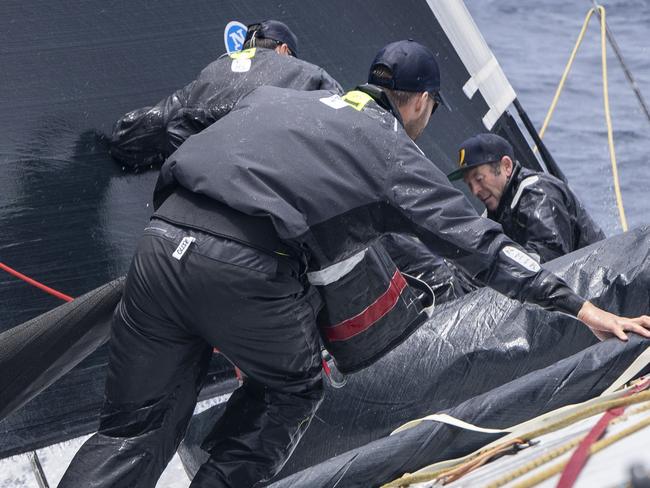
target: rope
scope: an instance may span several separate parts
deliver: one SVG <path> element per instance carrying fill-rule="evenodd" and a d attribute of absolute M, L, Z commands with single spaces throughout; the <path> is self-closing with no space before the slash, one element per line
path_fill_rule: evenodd
<path fill-rule="evenodd" d="M 543 435 L 563 428 L 584 419 L 611 409 L 643 402 L 650 401 L 650 391 L 643 391 L 643 392 L 628 396 L 614 399 L 590 406 L 575 413 L 561 420 L 539 428 L 525 434 L 518 435 L 524 439 L 534 439 Z M 434 481 L 450 470 L 447 468 L 421 473 L 408 473 L 400 478 L 382 486 L 381 488 L 397 488 L 423 482 Z M 472 462 L 478 457 L 496 448 L 478 451 L 465 462 Z M 494 487 L 502 485 L 493 484 Z"/>
<path fill-rule="evenodd" d="M 486 488 L 498 488 L 538 468 L 560 456 L 567 453 L 585 439 L 586 435 L 582 435 L 565 443 L 547 452 L 535 459 L 506 474 L 489 484 Z M 650 403 L 636 408 L 627 414 L 627 418 L 650 410 Z M 610 425 L 619 423 L 624 417 L 618 417 L 612 421 Z"/>
<path fill-rule="evenodd" d="M 426 482 L 434 480 L 446 484 L 455 481 L 471 471 L 477 469 L 489 461 L 500 455 L 504 454 L 525 443 L 523 439 L 513 439 L 509 441 L 482 452 L 477 456 L 469 461 L 451 469 L 436 472 L 434 478 L 431 473 L 423 473 L 405 474 L 403 477 L 384 485 L 380 488 L 397 488 L 406 486 L 417 483 Z"/>
<path fill-rule="evenodd" d="M 550 462 L 560 456 L 569 452 L 579 444 L 583 440 L 585 436 L 583 435 L 569 441 L 549 451 L 503 476 L 487 485 L 485 488 L 498 488 Z"/>
<path fill-rule="evenodd" d="M 650 417 L 647 418 L 623 430 L 592 445 L 588 452 L 592 455 L 602 450 L 618 441 L 643 429 L 650 426 Z M 561 472 L 569 461 L 567 460 L 558 463 L 530 478 L 514 486 L 513 488 L 530 488 Z"/>
<path fill-rule="evenodd" d="M 594 9 L 590 9 L 587 14 L 583 23 L 582 27 L 572 51 L 552 101 L 539 133 L 541 139 L 544 135 L 557 105 L 560 95 L 577 54 L 577 52 L 583 40 L 589 22 L 594 12 Z"/>
<path fill-rule="evenodd" d="M 517 449 L 522 448 L 527 444 L 523 439 L 513 439 L 495 447 L 485 451 L 475 458 L 468 462 L 461 465 L 444 471 L 437 476 L 436 481 L 440 482 L 444 485 L 457 480 L 468 473 L 479 468 L 488 462 L 493 460 L 502 455 Z"/>
<path fill-rule="evenodd" d="M 650 111 L 637 83 L 632 74 L 625 61 L 618 45 L 608 25 L 606 23 L 606 31 L 607 37 L 621 65 L 627 79 L 630 84 L 641 107 L 641 108 L 650 123 Z M 593 0 L 591 0 L 595 7 L 600 6 Z M 596 13 L 600 16 L 599 12 Z"/>
<path fill-rule="evenodd" d="M 602 416 L 572 454 L 561 475 L 557 488 L 572 488 L 580 473 L 584 467 L 590 455 L 589 450 L 593 444 L 597 442 L 604 434 L 610 424 L 615 422 L 618 417 L 622 416 L 625 411 L 625 407 L 618 407 L 609 410 Z M 627 394 L 631 395 L 644 390 L 648 388 L 650 385 L 647 381 L 639 384 Z"/>
<path fill-rule="evenodd" d="M 517 449 L 521 446 L 526 444 L 523 439 L 513 439 L 484 453 L 483 455 L 478 457 L 471 462 L 446 471 L 440 478 L 443 484 L 447 484 L 457 480 L 466 474 L 477 469 L 487 463 L 502 455 Z"/>
<path fill-rule="evenodd" d="M 0 263 L 0 268 L 12 275 L 42 290 L 49 294 L 67 302 L 73 301 L 73 298 L 65 294 L 53 289 L 13 269 L 1 262 Z"/>
<path fill-rule="evenodd" d="M 54 296 L 67 302 L 73 301 L 73 298 L 67 295 L 45 285 L 17 271 L 1 262 L 0 263 L 0 268 L 10 274 Z M 49 488 L 49 484 L 36 451 L 32 451 L 30 454 L 30 461 L 34 475 L 40 488 Z"/>
<path fill-rule="evenodd" d="M 574 484 L 587 461 L 589 456 L 589 450 L 593 444 L 601 438 L 614 419 L 623 415 L 625 409 L 622 407 L 609 410 L 600 418 L 596 424 L 582 440 L 571 456 L 562 473 L 558 483 L 557 488 L 571 488 Z"/>
<path fill-rule="evenodd" d="M 579 444 L 587 435 L 581 435 L 551 450 L 521 466 L 489 484 L 484 488 L 499 488 L 522 476 L 567 453 Z M 650 410 L 650 403 L 641 407 L 632 410 L 628 415 L 628 417 Z M 611 422 L 612 425 L 620 422 L 623 418 L 620 417 Z"/>
<path fill-rule="evenodd" d="M 596 13 L 600 16 L 601 32 L 601 56 L 603 87 L 603 93 L 605 116 L 607 128 L 609 153 L 612 167 L 612 174 L 618 211 L 623 232 L 628 230 L 628 226 L 621 194 L 614 146 L 613 131 L 609 101 L 606 46 L 607 33 L 605 8 L 602 5 L 589 10 L 586 16 L 581 29 L 558 86 L 542 126 L 539 132 L 539 137 L 543 138 L 556 107 L 567 78 L 577 54 L 577 52 L 583 40 L 590 20 L 593 14 Z M 534 150 L 538 150 L 535 146 Z"/>
<path fill-rule="evenodd" d="M 615 190 L 617 205 L 621 222 L 622 229 L 625 233 L 628 229 L 620 188 L 617 165 L 614 147 L 613 130 L 609 102 L 608 86 L 607 67 L 606 44 L 606 15 L 604 7 L 599 6 L 601 29 L 601 52 L 602 62 L 603 84 L 603 92 L 605 113 L 608 133 L 608 142 L 614 186 Z"/>
<path fill-rule="evenodd" d="M 67 295 L 43 284 L 17 271 L 1 262 L 0 263 L 0 269 L 1 269 L 18 278 L 58 298 L 67 302 L 71 302 L 75 299 Z M 243 376 L 240 369 L 233 365 L 235 369 L 235 374 L 238 381 L 243 381 Z M 220 353 L 219 349 L 213 348 L 213 353 Z"/>

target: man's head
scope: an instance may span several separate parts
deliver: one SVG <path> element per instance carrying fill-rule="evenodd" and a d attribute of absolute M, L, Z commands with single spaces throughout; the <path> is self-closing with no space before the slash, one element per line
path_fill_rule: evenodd
<path fill-rule="evenodd" d="M 244 43 L 244 49 L 256 47 L 272 49 L 281 54 L 297 57 L 297 48 L 298 40 L 296 35 L 290 30 L 286 24 L 276 20 L 268 20 L 258 23 L 249 25 Z"/>
<path fill-rule="evenodd" d="M 440 71 L 434 55 L 428 48 L 412 40 L 392 42 L 379 51 L 371 65 L 368 79 L 368 83 L 383 87 L 391 100 L 396 106 L 400 113 L 406 132 L 413 140 L 417 139 L 427 125 L 431 116 L 439 104 L 443 103 L 440 93 Z"/>
<path fill-rule="evenodd" d="M 447 176 L 453 181 L 463 179 L 473 194 L 482 201 L 489 211 L 496 211 L 509 179 L 514 169 L 514 150 L 508 141 L 498 135 L 487 133 L 477 135 L 468 139 L 461 144 L 459 151 L 459 168 Z"/>

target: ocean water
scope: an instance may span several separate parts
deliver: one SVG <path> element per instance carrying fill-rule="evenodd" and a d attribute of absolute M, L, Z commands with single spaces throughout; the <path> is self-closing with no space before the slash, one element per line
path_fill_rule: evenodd
<path fill-rule="evenodd" d="M 465 4 L 502 67 L 526 111 L 537 128 L 541 127 L 588 10 L 593 6 L 591 0 L 564 1 L 467 0 Z M 593 16 L 544 139 L 554 157 L 568 178 L 570 185 L 608 235 L 621 231 L 616 203 L 608 148 L 602 88 L 600 29 L 597 17 Z M 630 228 L 650 223 L 650 202 L 647 197 L 647 186 L 650 182 L 650 121 L 645 117 L 609 44 L 607 58 L 610 104 L 616 154 L 623 202 Z M 607 22 L 640 89 L 650 105 L 650 2 L 643 0 L 611 0 L 605 3 Z"/>
<path fill-rule="evenodd" d="M 549 0 L 533 2 L 529 0 L 467 0 L 466 5 L 493 51 L 535 125 L 540 127 L 587 11 L 592 6 L 589 0 L 572 1 Z M 620 231 L 611 173 L 603 106 L 599 31 L 594 17 L 545 138 L 546 143 L 568 178 L 572 187 L 595 218 L 609 235 Z M 611 109 L 623 199 L 630 227 L 650 223 L 650 202 L 647 197 L 646 187 L 650 182 L 650 123 L 643 114 L 609 45 L 608 59 Z M 606 3 L 608 23 L 642 92 L 650 99 L 650 3 L 646 0 L 613 0 Z M 37 487 L 25 456 L 0 461 L 0 488 Z M 55 486 L 80 442 L 73 442 L 39 451 L 51 485 Z M 158 483 L 159 487 L 182 488 L 190 485 L 176 458 Z"/>

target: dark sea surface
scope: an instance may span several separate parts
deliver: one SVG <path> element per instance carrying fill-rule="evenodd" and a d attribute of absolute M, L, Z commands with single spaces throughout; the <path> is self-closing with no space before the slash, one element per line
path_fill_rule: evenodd
<path fill-rule="evenodd" d="M 537 128 L 541 127 L 588 10 L 593 6 L 590 0 L 563 1 L 559 0 L 467 0 L 465 4 L 502 67 L 525 109 Z M 600 28 L 597 17 L 593 16 L 544 139 L 575 191 L 608 235 L 620 232 L 607 139 L 602 87 Z M 607 45 L 610 104 L 621 191 L 629 227 L 650 223 L 650 200 L 647 195 L 650 182 L 650 125 L 632 91 L 612 48 Z M 650 2 L 646 0 L 611 0 L 604 3 L 607 22 L 641 91 L 650 104 Z"/>

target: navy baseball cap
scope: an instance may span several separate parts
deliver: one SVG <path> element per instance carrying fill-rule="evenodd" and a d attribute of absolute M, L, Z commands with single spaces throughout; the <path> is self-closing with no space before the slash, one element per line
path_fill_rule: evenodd
<path fill-rule="evenodd" d="M 448 175 L 449 180 L 453 181 L 461 179 L 465 171 L 474 167 L 481 165 L 500 161 L 503 156 L 508 156 L 514 161 L 514 152 L 510 143 L 505 139 L 495 134 L 489 133 L 483 133 L 469 138 L 462 143 L 459 149 L 459 168 Z"/>
<path fill-rule="evenodd" d="M 431 50 L 419 43 L 409 39 L 391 43 L 382 48 L 377 54 L 371 65 L 368 79 L 368 83 L 399 91 L 416 92 L 427 92 L 439 103 L 447 105 L 440 94 L 440 71 L 435 56 Z M 392 77 L 388 79 L 374 75 L 373 70 L 379 66 L 384 66 L 391 71 Z"/>
<path fill-rule="evenodd" d="M 253 37 L 269 39 L 285 44 L 289 47 L 293 56 L 297 57 L 297 50 L 298 40 L 296 35 L 291 31 L 287 25 L 282 22 L 275 20 L 268 20 L 258 23 L 249 25 L 248 28 L 245 42 L 249 41 Z"/>

